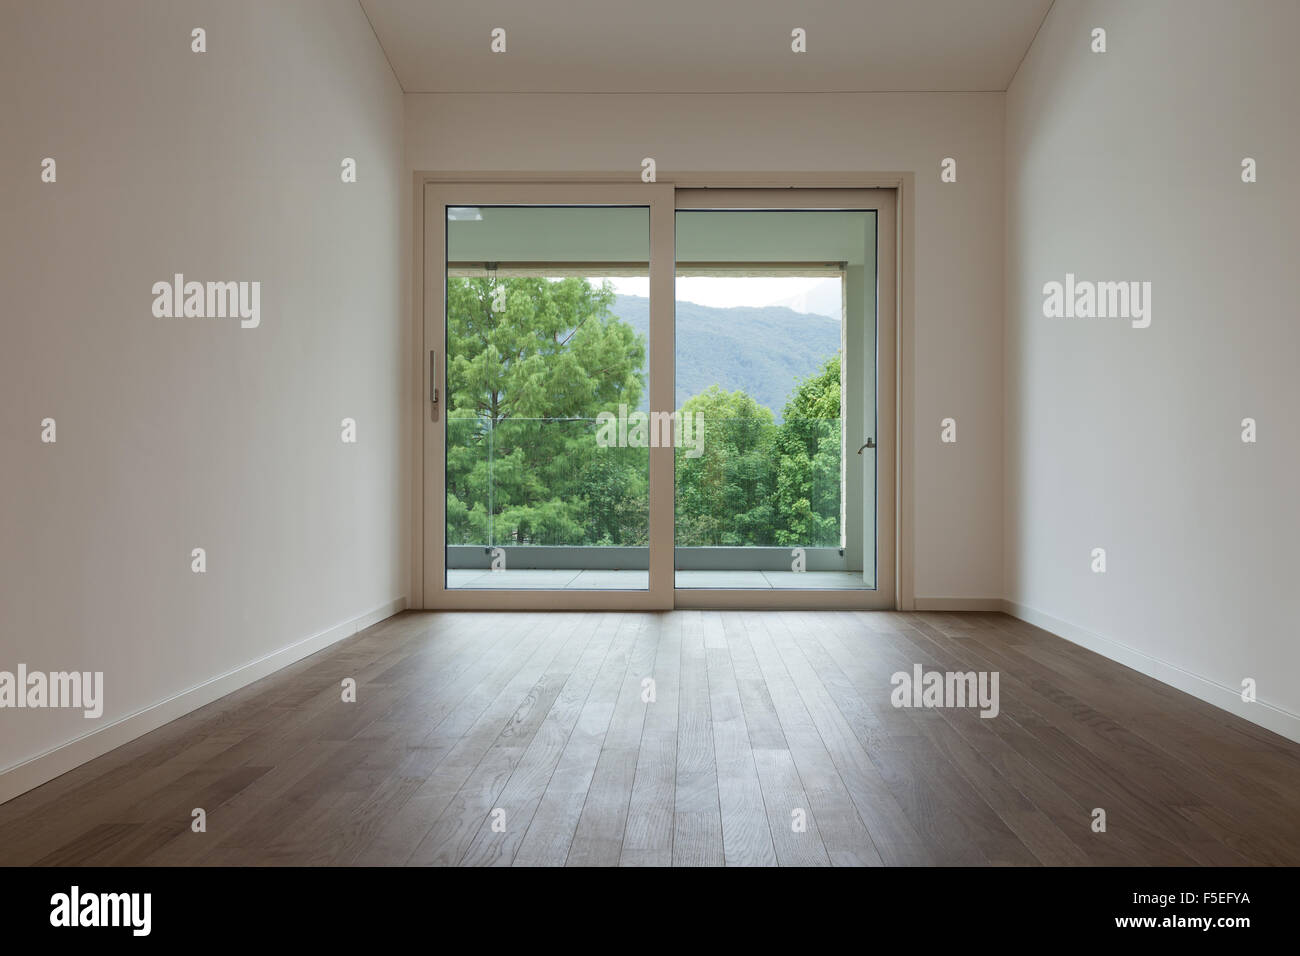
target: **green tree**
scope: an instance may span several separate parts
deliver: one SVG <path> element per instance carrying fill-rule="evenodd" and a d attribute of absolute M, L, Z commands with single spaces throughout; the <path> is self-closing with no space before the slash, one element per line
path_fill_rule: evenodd
<path fill-rule="evenodd" d="M 609 312 L 615 296 L 607 284 L 597 287 L 582 278 L 449 278 L 448 282 L 447 541 L 466 544 L 645 545 L 648 540 L 648 449 L 606 448 L 596 443 L 595 417 L 602 411 L 637 410 L 645 392 L 645 342 L 632 328 Z M 794 390 L 784 408 L 782 423 L 744 391 L 727 392 L 715 384 L 686 402 L 682 410 L 703 420 L 703 454 L 693 459 L 680 447 L 676 459 L 676 541 L 684 546 L 837 546 L 840 532 L 840 361 L 838 353 Z"/>
<path fill-rule="evenodd" d="M 775 543 L 785 546 L 838 546 L 840 542 L 841 480 L 841 397 L 840 354 L 827 359 L 819 371 L 798 384 L 783 410 L 783 420 L 775 439 L 775 507 L 780 524 L 775 531 Z"/>
<path fill-rule="evenodd" d="M 597 288 L 577 276 L 553 281 L 540 277 L 476 278 L 449 277 L 447 284 L 448 341 L 447 346 L 447 520 L 448 542 L 484 544 L 538 544 L 635 543 L 639 516 L 635 503 L 639 497 L 643 514 L 648 456 L 645 449 L 597 448 L 592 420 L 602 410 L 616 411 L 621 403 L 635 409 L 644 393 L 645 342 L 633 329 L 608 312 L 615 295 L 606 283 Z"/>
<path fill-rule="evenodd" d="M 727 392 L 714 385 L 683 403 L 682 411 L 703 419 L 703 452 L 698 458 L 687 457 L 687 447 L 676 450 L 677 544 L 685 546 L 736 546 L 769 544 L 775 515 L 771 499 L 771 466 L 774 434 L 773 413 L 742 391 Z"/>

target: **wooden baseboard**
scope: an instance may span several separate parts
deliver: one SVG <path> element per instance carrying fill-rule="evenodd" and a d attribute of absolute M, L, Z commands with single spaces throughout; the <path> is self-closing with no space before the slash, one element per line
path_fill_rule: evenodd
<path fill-rule="evenodd" d="M 181 692 L 146 708 L 0 771 L 0 804 L 13 798 L 184 715 L 352 635 L 405 609 L 408 599 L 400 597 L 353 618 Z"/>

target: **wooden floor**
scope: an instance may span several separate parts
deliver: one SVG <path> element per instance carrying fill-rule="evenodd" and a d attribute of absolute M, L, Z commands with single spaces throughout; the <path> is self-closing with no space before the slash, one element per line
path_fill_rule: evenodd
<path fill-rule="evenodd" d="M 1014 619 L 998 614 L 677 611 L 670 613 L 410 613 L 399 615 L 0 806 L 0 864 L 926 865 L 1300 864 L 1300 746 Z M 984 720 L 973 708 L 895 709 L 889 677 L 916 664 L 931 670 L 1000 672 L 1000 715 Z M 207 832 L 191 832 L 192 809 L 206 810 Z M 343 703 L 340 683 L 353 677 L 358 701 Z M 1092 831 L 1094 807 L 1106 811 L 1106 832 Z"/>

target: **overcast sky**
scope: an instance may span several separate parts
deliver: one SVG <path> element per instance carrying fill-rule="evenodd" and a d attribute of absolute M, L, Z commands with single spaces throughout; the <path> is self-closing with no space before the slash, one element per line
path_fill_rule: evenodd
<path fill-rule="evenodd" d="M 795 310 L 839 317 L 840 279 L 835 277 L 680 277 L 676 281 L 676 299 L 712 307 L 751 306 L 785 306 Z M 619 294 L 648 297 L 648 277 L 613 277 L 608 280 Z"/>

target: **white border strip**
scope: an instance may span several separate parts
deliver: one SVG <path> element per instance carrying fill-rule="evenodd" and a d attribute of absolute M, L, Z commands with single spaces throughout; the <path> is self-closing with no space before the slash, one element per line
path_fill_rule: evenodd
<path fill-rule="evenodd" d="M 0 805 L 124 744 L 346 638 L 405 609 L 408 599 L 399 597 L 356 617 L 273 652 L 268 655 L 187 689 L 141 710 L 0 771 Z"/>
<path fill-rule="evenodd" d="M 1146 654 L 1130 646 L 1060 620 L 1032 607 L 1008 600 L 1002 600 L 1000 610 L 1025 622 L 1043 629 L 1246 720 L 1296 742 L 1300 742 L 1300 716 L 1281 707 L 1258 700 L 1252 704 L 1242 701 L 1240 691 Z"/>

